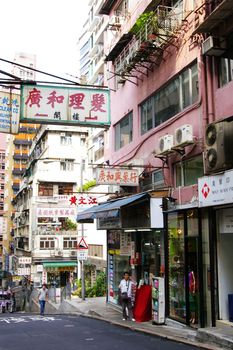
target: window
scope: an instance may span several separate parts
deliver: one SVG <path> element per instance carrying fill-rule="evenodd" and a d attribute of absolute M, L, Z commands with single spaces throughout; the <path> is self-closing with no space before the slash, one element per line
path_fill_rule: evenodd
<path fill-rule="evenodd" d="M 55 248 L 55 238 L 49 237 L 42 237 L 44 238 L 40 238 L 40 249 L 43 250 L 50 250 Z"/>
<path fill-rule="evenodd" d="M 175 167 L 176 183 L 176 187 L 181 186 L 188 186 L 197 183 L 199 177 L 203 176 L 204 175 L 203 162 L 202 156 L 198 156 L 196 157 L 176 164 Z"/>
<path fill-rule="evenodd" d="M 38 195 L 41 196 L 53 196 L 53 184 L 47 183 L 40 183 L 38 189 Z"/>
<path fill-rule="evenodd" d="M 66 249 L 77 249 L 77 237 L 64 237 L 63 242 L 63 248 Z"/>
<path fill-rule="evenodd" d="M 72 135 L 70 134 L 65 133 L 65 135 L 61 135 L 60 140 L 61 145 L 71 145 L 72 143 Z"/>
<path fill-rule="evenodd" d="M 195 103 L 198 99 L 198 75 L 197 64 L 195 64 L 186 69 L 182 72 L 175 78 L 170 81 L 167 85 L 157 92 L 151 97 L 141 104 L 141 133 L 142 135 L 151 129 L 163 123 L 171 118 L 183 110 L 187 107 Z"/>
<path fill-rule="evenodd" d="M 74 169 L 74 160 L 66 160 L 68 159 L 65 160 L 60 162 L 60 167 L 61 171 L 73 171 Z"/>
<path fill-rule="evenodd" d="M 89 244 L 88 247 L 88 255 L 94 257 L 98 257 L 103 258 L 103 246 L 101 245 Z"/>
<path fill-rule="evenodd" d="M 58 194 L 61 195 L 68 195 L 73 194 L 73 185 L 71 184 L 61 184 L 63 185 L 58 185 Z"/>
<path fill-rule="evenodd" d="M 123 147 L 131 142 L 133 137 L 133 114 L 131 111 L 127 116 L 123 118 L 120 122 L 115 125 L 115 150 L 117 150 Z"/>
<path fill-rule="evenodd" d="M 233 59 L 221 58 L 220 62 L 219 73 L 219 83 L 220 87 L 221 87 L 225 85 L 231 81 L 233 80 Z"/>

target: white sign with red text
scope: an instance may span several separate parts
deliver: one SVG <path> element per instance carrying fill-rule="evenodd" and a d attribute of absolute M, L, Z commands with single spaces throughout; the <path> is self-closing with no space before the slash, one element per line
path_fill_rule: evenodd
<path fill-rule="evenodd" d="M 206 176 L 198 179 L 198 189 L 199 203 L 199 207 L 204 207 L 216 205 L 228 204 L 233 202 L 233 170 L 229 170 L 222 174 L 214 175 L 210 176 Z"/>
<path fill-rule="evenodd" d="M 47 207 L 39 208 L 38 206 L 37 211 L 37 217 L 75 217 L 77 213 L 77 211 L 76 207 L 66 208 L 51 208 Z"/>
<path fill-rule="evenodd" d="M 18 262 L 20 264 L 31 264 L 32 262 L 32 258 L 30 257 L 19 257 Z"/>
<path fill-rule="evenodd" d="M 97 168 L 96 176 L 96 180 L 97 184 L 110 184 L 114 185 L 131 186 L 138 186 L 139 182 L 139 175 L 138 170 L 126 169 L 113 169 Z"/>
<path fill-rule="evenodd" d="M 37 85 L 23 85 L 21 89 L 21 111 L 20 118 L 21 122 L 28 122 L 46 124 L 61 124 L 106 126 L 110 126 L 110 97 L 109 90 L 105 89 L 101 89 L 79 88 Z"/>

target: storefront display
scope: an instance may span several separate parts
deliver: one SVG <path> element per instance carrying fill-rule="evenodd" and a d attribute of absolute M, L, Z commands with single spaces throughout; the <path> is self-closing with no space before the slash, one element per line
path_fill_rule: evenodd
<path fill-rule="evenodd" d="M 152 281 L 152 319 L 153 323 L 158 324 L 163 324 L 165 321 L 165 295 L 164 282 L 164 278 L 159 277 L 155 277 Z"/>
<path fill-rule="evenodd" d="M 169 215 L 168 228 L 168 243 L 169 265 L 169 293 L 170 315 L 171 316 L 184 321 L 186 318 L 186 313 L 185 290 L 184 285 L 185 281 L 184 258 L 184 225 L 183 214 L 174 213 Z"/>
<path fill-rule="evenodd" d="M 169 313 L 171 317 L 187 324 L 194 325 L 199 323 L 199 293 L 198 248 L 199 237 L 198 226 L 198 211 L 194 209 L 185 211 L 169 213 L 168 218 L 168 273 L 169 295 Z"/>
<path fill-rule="evenodd" d="M 108 297 L 109 301 L 115 304 L 119 304 L 119 294 L 118 287 L 124 272 L 129 271 L 131 275 L 131 279 L 139 286 L 140 281 L 144 286 L 146 285 L 151 286 L 153 277 L 158 276 L 164 276 L 164 231 L 162 230 L 149 230 L 143 231 L 128 230 L 124 232 L 123 230 L 108 230 Z M 149 303 L 151 309 L 151 296 L 147 302 Z"/>

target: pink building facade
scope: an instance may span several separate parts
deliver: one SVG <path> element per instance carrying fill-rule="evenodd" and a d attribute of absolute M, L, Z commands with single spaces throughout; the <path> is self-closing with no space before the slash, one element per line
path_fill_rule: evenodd
<path fill-rule="evenodd" d="M 3 235 L 5 226 L 4 217 L 3 219 L 4 209 L 4 192 L 5 184 L 4 186 L 5 180 L 5 173 L 6 153 L 6 135 L 1 133 L 0 134 L 0 269 L 2 264 L 3 244 Z"/>
<path fill-rule="evenodd" d="M 159 233 L 155 226 L 149 230 L 147 237 L 140 225 L 137 229 L 137 238 L 133 232 L 131 238 L 140 251 L 140 257 L 135 266 L 133 258 L 121 258 L 137 279 L 142 279 L 149 285 L 156 275 L 164 278 L 165 288 L 165 315 L 181 322 L 198 327 L 213 325 L 222 320 L 227 321 L 230 317 L 230 294 L 233 290 L 233 280 L 230 274 L 230 267 L 233 262 L 230 250 L 224 260 L 222 256 L 224 247 L 233 245 L 226 213 L 233 217 L 233 199 L 222 203 L 226 206 L 218 206 L 218 199 L 203 205 L 203 200 L 214 193 L 213 187 L 218 182 L 221 187 L 224 180 L 219 174 L 228 174 L 226 182 L 231 182 L 233 164 L 231 134 L 233 110 L 232 97 L 233 80 L 232 11 L 232 0 L 217 1 L 166 0 L 162 1 L 105 1 L 99 13 L 109 15 L 111 24 L 106 33 L 106 67 L 111 95 L 111 110 L 110 147 L 106 155 L 109 164 L 115 166 L 130 165 L 141 166 L 139 186 L 133 190 L 124 187 L 125 192 L 141 193 L 148 191 L 154 196 L 161 197 L 163 204 L 164 226 Z M 111 265 L 120 265 L 121 260 L 111 247 L 109 254 Z M 157 249 L 157 264 L 155 253 L 142 246 L 146 240 Z M 109 298 L 115 296 L 111 280 L 112 270 L 109 276 Z M 219 271 L 225 271 L 220 279 L 226 288 L 224 293 L 220 290 Z M 145 268 L 146 260 L 150 255 L 152 262 Z M 152 305 L 152 317 L 156 317 L 157 310 Z M 219 18 L 225 21 L 223 30 Z M 126 230 L 122 229 L 119 235 L 125 234 Z"/>

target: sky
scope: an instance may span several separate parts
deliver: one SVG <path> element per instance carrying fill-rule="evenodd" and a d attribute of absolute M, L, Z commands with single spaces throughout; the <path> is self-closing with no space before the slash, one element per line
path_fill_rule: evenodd
<path fill-rule="evenodd" d="M 38 1 L 26 0 L 9 0 L 1 3 L 1 23 L 0 58 L 2 58 L 13 61 L 16 52 L 23 52 L 37 55 L 37 69 L 44 71 L 70 79 L 74 79 L 65 74 L 78 75 L 78 48 L 77 44 L 82 28 L 84 22 L 88 15 L 88 0 L 42 0 Z M 0 70 L 4 70 L 11 71 L 11 66 L 8 64 L 3 64 L 0 60 Z"/>

